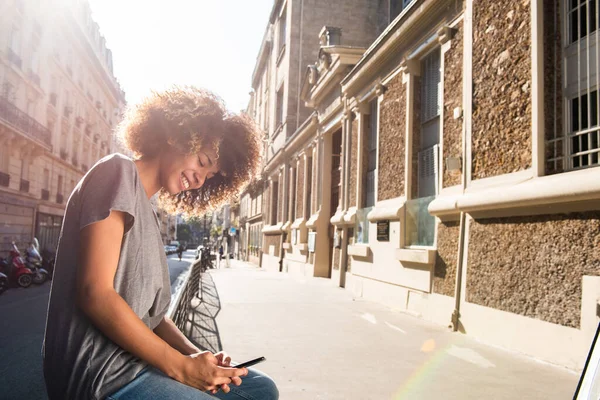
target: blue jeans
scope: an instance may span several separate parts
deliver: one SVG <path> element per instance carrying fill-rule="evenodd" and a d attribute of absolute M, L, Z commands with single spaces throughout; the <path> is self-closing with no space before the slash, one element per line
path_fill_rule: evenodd
<path fill-rule="evenodd" d="M 148 367 L 138 374 L 134 380 L 106 398 L 108 400 L 168 399 L 187 400 L 274 400 L 279 399 L 279 392 L 273 380 L 265 374 L 251 368 L 248 369 L 248 375 L 242 378 L 241 386 L 230 385 L 230 392 L 226 394 L 221 391 L 214 395 L 199 390 L 176 381 L 154 368 Z"/>

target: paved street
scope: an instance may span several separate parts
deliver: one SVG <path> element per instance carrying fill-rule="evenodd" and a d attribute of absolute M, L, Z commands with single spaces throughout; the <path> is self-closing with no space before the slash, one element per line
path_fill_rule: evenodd
<path fill-rule="evenodd" d="M 265 355 L 268 361 L 258 366 L 276 380 L 280 388 L 282 400 L 348 399 L 514 399 L 516 393 L 520 399 L 566 399 L 571 397 L 577 381 L 577 375 L 566 370 L 542 364 L 527 358 L 483 345 L 463 335 L 450 333 L 440 327 L 370 302 L 352 299 L 347 291 L 332 287 L 328 279 L 298 279 L 286 274 L 267 272 L 237 261 L 231 261 L 232 268 L 213 269 L 204 279 L 202 303 L 197 305 L 194 317 L 193 340 L 214 351 L 223 348 L 239 361 Z M 0 399 L 45 399 L 40 354 L 49 288 L 47 284 L 27 289 L 11 289 L 0 297 Z M 182 267 L 171 255 L 169 263 L 172 269 Z M 194 258 L 189 251 L 187 257 Z"/>
<path fill-rule="evenodd" d="M 268 361 L 257 366 L 277 380 L 283 400 L 414 399 L 568 399 L 572 397 L 578 378 L 577 374 L 482 344 L 463 335 L 449 332 L 445 329 L 408 315 L 393 311 L 374 303 L 353 299 L 347 291 L 332 287 L 329 280 L 312 278 L 301 280 L 286 274 L 266 272 L 232 260 L 232 267 L 211 271 L 205 283 L 205 302 L 214 303 L 210 308 L 216 316 L 216 326 L 210 330 L 220 334 L 219 341 L 237 362 L 264 355 Z M 207 336 L 211 343 L 208 347 L 214 346 L 215 339 Z"/>
<path fill-rule="evenodd" d="M 50 285 L 50 281 L 40 286 L 33 285 L 29 288 L 12 288 L 0 296 L 0 400 L 8 399 L 13 400 L 46 399 L 41 362 L 41 351 Z M 194 252 L 190 250 L 185 253 L 181 263 L 176 254 L 168 256 L 171 283 L 174 283 L 178 275 L 188 267 L 194 256 Z"/>

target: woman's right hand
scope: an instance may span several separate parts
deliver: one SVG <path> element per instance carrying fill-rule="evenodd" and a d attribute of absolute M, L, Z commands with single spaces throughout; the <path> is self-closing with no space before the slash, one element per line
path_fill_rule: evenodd
<path fill-rule="evenodd" d="M 229 384 L 233 383 L 238 386 L 241 382 L 241 377 L 247 375 L 248 372 L 246 368 L 233 368 L 220 366 L 218 358 L 210 352 L 206 351 L 185 357 L 180 367 L 173 377 L 180 382 L 204 391 L 210 391 L 215 394 L 217 390 L 222 389 L 225 393 L 229 392 Z"/>

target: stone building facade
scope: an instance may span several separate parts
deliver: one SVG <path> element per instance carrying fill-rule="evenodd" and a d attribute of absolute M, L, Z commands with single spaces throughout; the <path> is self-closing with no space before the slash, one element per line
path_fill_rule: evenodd
<path fill-rule="evenodd" d="M 312 276 L 329 277 L 334 285 L 345 287 L 357 296 L 372 299 L 500 346 L 571 368 L 581 368 L 598 322 L 597 307 L 600 300 L 600 157 L 598 41 L 599 11 L 593 1 L 569 2 L 564 0 L 504 2 L 489 0 L 413 0 L 379 2 L 360 11 L 366 24 L 347 24 L 343 12 L 319 23 L 320 35 L 310 34 L 319 45 L 303 68 L 299 95 L 302 102 L 293 118 L 297 129 L 288 128 L 281 140 L 271 118 L 267 120 L 264 208 L 263 267 Z M 257 64 L 257 71 L 267 71 L 273 60 L 267 57 Z M 359 30 L 368 43 L 345 41 Z M 252 109 L 259 122 L 265 121 L 257 106 Z M 263 102 L 276 106 L 273 96 Z"/>
<path fill-rule="evenodd" d="M 125 103 L 124 94 L 113 74 L 112 55 L 92 18 L 88 3 L 83 0 L 74 0 L 66 2 L 37 2 L 25 0 L 9 0 L 0 6 L 0 184 L 0 257 L 13 240 L 21 249 L 36 235 L 42 247 L 53 251 L 57 244 L 66 202 L 72 190 L 88 169 L 99 159 L 111 152 L 113 147 L 112 131 L 118 122 Z"/>

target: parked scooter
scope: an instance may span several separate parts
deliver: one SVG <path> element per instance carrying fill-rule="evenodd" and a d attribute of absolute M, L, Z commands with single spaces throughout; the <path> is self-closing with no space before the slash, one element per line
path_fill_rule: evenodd
<path fill-rule="evenodd" d="M 19 251 L 14 242 L 13 241 L 9 256 L 7 259 L 0 260 L 0 266 L 3 270 L 1 271 L 7 276 L 9 280 L 25 288 L 30 286 L 33 281 L 33 273 L 31 269 L 27 268 Z"/>
<path fill-rule="evenodd" d="M 28 268 L 30 268 L 33 273 L 33 283 L 38 284 L 42 284 L 48 279 L 50 275 L 48 271 L 43 267 L 42 258 L 36 247 L 32 242 L 26 251 L 25 263 Z"/>
<path fill-rule="evenodd" d="M 0 272 L 0 294 L 1 294 L 8 289 L 8 278 L 5 274 Z"/>

